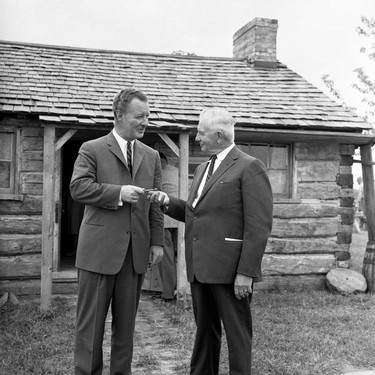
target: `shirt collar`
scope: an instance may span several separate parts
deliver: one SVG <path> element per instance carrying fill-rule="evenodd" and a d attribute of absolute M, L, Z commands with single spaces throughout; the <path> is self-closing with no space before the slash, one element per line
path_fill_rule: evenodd
<path fill-rule="evenodd" d="M 221 162 L 228 154 L 235 145 L 234 142 L 233 144 L 229 146 L 222 151 L 217 154 L 217 159 Z"/>
<path fill-rule="evenodd" d="M 120 147 L 122 149 L 126 148 L 127 144 L 129 141 L 127 141 L 120 136 L 116 131 L 114 127 L 112 131 L 112 132 Z M 133 147 L 134 145 L 135 140 L 133 140 L 129 142 L 131 143 Z"/>

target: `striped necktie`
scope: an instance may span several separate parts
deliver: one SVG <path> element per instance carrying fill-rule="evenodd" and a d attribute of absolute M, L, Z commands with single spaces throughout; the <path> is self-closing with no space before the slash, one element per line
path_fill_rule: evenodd
<path fill-rule="evenodd" d="M 215 161 L 217 158 L 217 156 L 216 155 L 212 155 L 210 158 L 210 163 L 206 179 L 205 184 L 207 184 L 207 183 L 211 177 L 213 173 Z"/>
<path fill-rule="evenodd" d="M 128 168 L 131 175 L 132 175 L 132 146 L 131 142 L 128 141 L 127 144 L 127 158 Z"/>

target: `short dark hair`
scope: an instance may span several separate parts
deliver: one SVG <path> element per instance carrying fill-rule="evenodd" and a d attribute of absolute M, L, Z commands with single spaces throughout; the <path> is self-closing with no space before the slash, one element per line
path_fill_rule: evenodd
<path fill-rule="evenodd" d="M 113 100 L 113 103 L 112 108 L 115 118 L 118 111 L 122 112 L 126 112 L 127 108 L 127 107 L 131 101 L 135 98 L 136 98 L 143 102 L 147 102 L 148 100 L 147 96 L 141 91 L 135 88 L 126 88 L 128 89 L 123 89 L 117 93 Z"/>

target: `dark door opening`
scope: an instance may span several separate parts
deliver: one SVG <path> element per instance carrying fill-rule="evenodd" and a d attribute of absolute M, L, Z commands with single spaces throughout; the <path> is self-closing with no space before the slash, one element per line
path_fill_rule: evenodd
<path fill-rule="evenodd" d="M 70 194 L 69 186 L 72 174 L 74 163 L 77 157 L 79 149 L 83 142 L 80 140 L 70 140 L 63 146 L 62 155 L 63 160 L 62 165 L 62 203 L 61 218 L 60 241 L 60 271 L 74 268 L 76 253 L 76 248 L 78 237 L 79 228 L 82 218 L 84 206 L 72 200 Z"/>

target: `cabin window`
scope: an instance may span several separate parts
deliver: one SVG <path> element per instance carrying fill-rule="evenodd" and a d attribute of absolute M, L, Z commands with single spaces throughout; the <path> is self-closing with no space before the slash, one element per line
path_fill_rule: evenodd
<path fill-rule="evenodd" d="M 291 198 L 292 171 L 291 146 L 287 144 L 236 144 L 237 147 L 244 152 L 259 159 L 263 162 L 267 169 L 272 187 L 274 198 L 279 199 Z M 208 160 L 208 157 L 199 150 L 193 147 L 191 156 L 189 158 L 189 186 L 190 186 L 194 172 L 198 165 Z"/>
<path fill-rule="evenodd" d="M 272 187 L 274 198 L 290 198 L 291 186 L 290 149 L 289 145 L 283 144 L 249 144 L 247 145 L 237 145 L 241 150 L 259 159 L 263 162 L 267 169 Z"/>
<path fill-rule="evenodd" d="M 16 184 L 16 131 L 0 131 L 0 196 L 7 196 L 11 194 L 15 194 Z"/>

